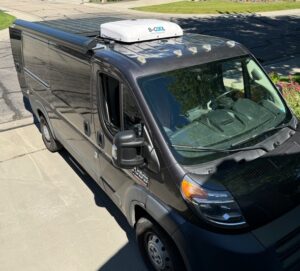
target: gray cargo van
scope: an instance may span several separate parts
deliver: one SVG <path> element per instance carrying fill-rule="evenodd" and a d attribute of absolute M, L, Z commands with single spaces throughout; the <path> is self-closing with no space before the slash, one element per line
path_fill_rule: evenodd
<path fill-rule="evenodd" d="M 147 265 L 151 270 L 252 271 L 300 271 L 300 129 L 296 118 L 288 107 L 281 94 L 252 54 L 239 43 L 216 37 L 185 33 L 174 23 L 156 20 L 107 20 L 94 18 L 88 19 L 47 21 L 34 23 L 17 20 L 10 29 L 11 43 L 16 68 L 24 96 L 29 99 L 34 114 L 39 121 L 41 133 L 46 146 L 51 152 L 58 151 L 63 147 L 74 157 L 120 209 L 136 232 L 138 246 Z"/>

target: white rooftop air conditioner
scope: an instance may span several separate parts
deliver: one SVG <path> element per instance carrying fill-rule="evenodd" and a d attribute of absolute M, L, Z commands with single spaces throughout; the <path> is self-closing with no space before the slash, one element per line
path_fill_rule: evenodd
<path fill-rule="evenodd" d="M 160 39 L 174 37 L 182 36 L 183 32 L 182 28 L 178 25 L 174 23 L 167 21 L 152 19 L 138 19 L 134 20 L 125 20 L 106 23 L 100 25 L 100 37 L 106 38 L 126 43 L 131 43 L 150 40 Z"/>

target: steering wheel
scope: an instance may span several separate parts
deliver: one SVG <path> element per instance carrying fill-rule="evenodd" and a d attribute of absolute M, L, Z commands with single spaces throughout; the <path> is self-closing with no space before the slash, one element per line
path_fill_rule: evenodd
<path fill-rule="evenodd" d="M 217 104 L 215 103 L 221 98 L 232 92 L 234 92 L 237 90 L 233 89 L 228 91 L 227 91 L 223 93 L 215 98 L 210 100 L 207 104 L 207 108 L 210 110 L 216 109 L 212 107 L 213 104 Z"/>

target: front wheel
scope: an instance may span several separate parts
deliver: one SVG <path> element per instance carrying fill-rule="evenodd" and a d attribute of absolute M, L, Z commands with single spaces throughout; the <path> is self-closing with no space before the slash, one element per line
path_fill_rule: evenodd
<path fill-rule="evenodd" d="M 145 262 L 150 270 L 161 271 L 179 271 L 185 270 L 181 257 L 175 245 L 168 235 L 155 223 L 150 220 L 146 218 L 142 218 L 137 221 L 136 227 L 136 234 L 137 240 L 140 250 Z"/>

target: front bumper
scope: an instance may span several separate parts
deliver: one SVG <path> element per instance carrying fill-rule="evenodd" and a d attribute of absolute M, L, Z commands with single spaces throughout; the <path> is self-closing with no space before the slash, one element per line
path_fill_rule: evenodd
<path fill-rule="evenodd" d="M 269 224 L 251 232 L 240 234 L 225 234 L 212 232 L 203 229 L 188 222 L 184 223 L 172 236 L 180 251 L 186 264 L 188 270 L 215 271 L 300 271 L 300 205 L 298 207 Z"/>

